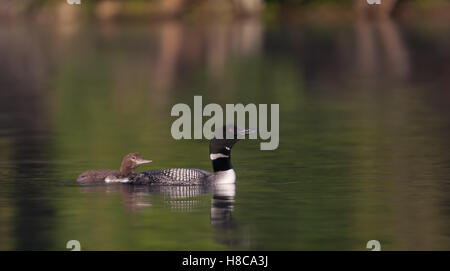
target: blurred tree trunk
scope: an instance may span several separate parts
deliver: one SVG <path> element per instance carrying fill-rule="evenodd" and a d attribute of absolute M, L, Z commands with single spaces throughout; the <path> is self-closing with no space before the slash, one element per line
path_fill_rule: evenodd
<path fill-rule="evenodd" d="M 409 71 L 410 63 L 408 49 L 394 20 L 390 16 L 395 6 L 400 1 L 396 0 L 382 0 L 382 5 L 368 5 L 365 0 L 356 0 L 355 3 L 359 15 L 355 25 L 357 41 L 356 45 L 357 51 L 358 71 L 366 78 L 375 78 L 379 76 L 381 70 L 392 79 L 403 81 L 409 76 Z"/>
<path fill-rule="evenodd" d="M 354 0 L 354 7 L 358 15 L 363 17 L 382 18 L 390 17 L 399 0 L 381 0 L 381 4 L 379 5 L 371 5 L 366 2 L 368 1 L 362 0 Z"/>
<path fill-rule="evenodd" d="M 263 6 L 263 0 L 232 0 L 234 6 L 237 13 L 237 14 L 244 15 L 250 15 L 259 13 L 262 10 Z"/>
<path fill-rule="evenodd" d="M 111 19 L 118 15 L 122 9 L 122 5 L 120 1 L 104 0 L 106 1 L 101 1 L 97 2 L 97 6 L 96 7 L 95 12 L 98 18 L 105 20 Z"/>
<path fill-rule="evenodd" d="M 192 8 L 196 8 L 194 7 L 205 3 L 212 5 L 219 5 L 219 6 L 224 4 L 228 5 L 232 4 L 234 12 L 238 15 L 248 15 L 255 14 L 259 13 L 262 9 L 263 5 L 263 0 L 226 0 L 222 3 L 220 3 L 208 0 L 197 1 L 177 0 L 161 0 L 161 9 L 164 14 L 169 15 L 176 15 L 182 13 L 184 8 L 188 5 Z"/>
<path fill-rule="evenodd" d="M 186 1 L 184 0 L 162 0 L 161 3 L 161 9 L 164 14 L 169 15 L 176 15 L 182 12 L 183 7 Z"/>

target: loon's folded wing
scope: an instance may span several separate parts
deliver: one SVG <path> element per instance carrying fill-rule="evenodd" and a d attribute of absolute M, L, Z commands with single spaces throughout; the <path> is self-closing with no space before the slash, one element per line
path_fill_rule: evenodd
<path fill-rule="evenodd" d="M 175 185 L 198 185 L 207 183 L 207 178 L 213 174 L 207 171 L 198 169 L 178 168 L 172 168 L 174 169 L 156 170 L 151 170 L 139 173 L 135 177 L 131 178 L 128 183 L 133 184 L 152 184 Z"/>

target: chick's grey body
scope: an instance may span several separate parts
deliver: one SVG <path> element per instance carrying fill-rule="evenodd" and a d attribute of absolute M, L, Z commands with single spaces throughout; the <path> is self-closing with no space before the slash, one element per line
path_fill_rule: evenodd
<path fill-rule="evenodd" d="M 123 158 L 120 170 L 100 169 L 102 170 L 89 170 L 82 173 L 78 176 L 77 181 L 82 184 L 88 184 L 116 182 L 124 182 L 128 181 L 127 175 L 128 176 L 135 174 L 134 169 L 140 165 L 146 163 L 150 163 L 152 160 L 147 160 L 142 158 L 141 154 L 136 152 L 137 153 L 129 153 Z"/>
<path fill-rule="evenodd" d="M 78 177 L 77 181 L 81 183 L 103 183 L 108 176 L 117 176 L 121 175 L 119 170 L 101 169 L 99 170 L 89 170 L 84 172 Z"/>
<path fill-rule="evenodd" d="M 129 184 L 146 184 L 179 185 L 195 185 L 204 184 L 208 182 L 208 178 L 214 174 L 205 170 L 186 168 L 171 168 L 173 169 L 157 170 L 151 170 L 139 173 L 134 176 L 130 177 Z"/>

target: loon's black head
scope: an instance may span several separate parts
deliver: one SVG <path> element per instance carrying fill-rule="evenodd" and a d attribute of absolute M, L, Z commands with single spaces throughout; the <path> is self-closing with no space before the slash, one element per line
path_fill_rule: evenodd
<path fill-rule="evenodd" d="M 253 131 L 249 129 L 241 129 L 234 125 L 225 125 L 215 133 L 215 137 L 210 141 L 210 158 L 213 163 L 213 167 L 214 171 L 219 171 L 231 169 L 231 165 L 230 160 L 231 150 L 235 143 L 241 139 L 245 138 L 245 135 L 249 134 Z"/>
<path fill-rule="evenodd" d="M 251 129 L 241 129 L 234 125 L 226 125 L 221 128 L 216 132 L 214 138 L 210 142 L 210 154 L 217 154 L 222 153 L 220 154 L 228 155 L 235 143 L 241 139 L 245 138 L 245 135 L 251 133 Z"/>

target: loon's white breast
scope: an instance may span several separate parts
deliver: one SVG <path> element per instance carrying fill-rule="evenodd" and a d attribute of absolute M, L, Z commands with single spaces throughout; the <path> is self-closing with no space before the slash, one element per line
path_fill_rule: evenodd
<path fill-rule="evenodd" d="M 229 170 L 215 172 L 214 175 L 214 180 L 216 184 L 234 184 L 236 181 L 236 174 L 234 170 L 232 169 L 227 169 Z"/>

